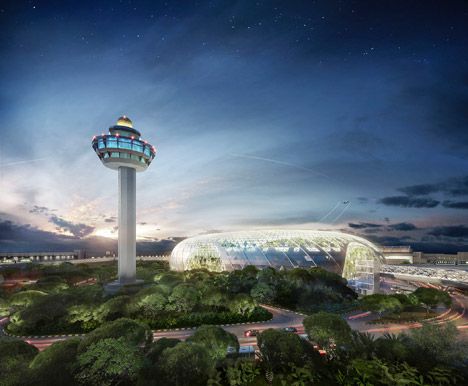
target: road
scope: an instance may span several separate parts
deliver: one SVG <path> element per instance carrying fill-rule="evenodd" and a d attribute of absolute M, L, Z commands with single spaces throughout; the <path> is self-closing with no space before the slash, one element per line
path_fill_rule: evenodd
<path fill-rule="evenodd" d="M 451 308 L 442 312 L 436 317 L 425 320 L 429 323 L 439 325 L 451 322 L 455 325 L 461 334 L 468 337 L 468 297 L 463 295 L 461 292 L 455 289 L 429 283 L 404 281 L 385 278 L 385 286 L 382 287 L 383 292 L 392 292 L 388 289 L 400 286 L 406 287 L 410 286 L 414 289 L 418 287 L 430 287 L 442 290 L 450 290 L 450 294 L 452 299 L 452 304 Z M 400 324 L 394 323 L 374 325 L 368 323 L 377 318 L 376 314 L 371 314 L 354 320 L 347 320 L 353 330 L 370 333 L 376 336 L 380 336 L 389 333 L 397 334 L 411 329 L 423 327 L 421 323 L 404 323 Z"/>
<path fill-rule="evenodd" d="M 244 331 L 248 329 L 256 329 L 262 331 L 271 328 L 277 329 L 287 327 L 296 327 L 299 333 L 303 333 L 304 331 L 302 323 L 304 316 L 294 312 L 264 305 L 263 307 L 272 313 L 273 317 L 270 321 L 257 323 L 245 323 L 237 325 L 228 325 L 222 326 L 225 330 L 232 333 L 238 337 L 241 346 L 256 344 L 256 338 L 252 337 L 248 338 L 244 337 Z M 154 332 L 153 336 L 155 340 L 164 337 L 185 340 L 195 332 L 195 329 L 177 329 L 179 330 L 163 331 L 158 331 Z"/>
<path fill-rule="evenodd" d="M 228 331 L 234 334 L 238 337 L 241 346 L 256 345 L 256 337 L 248 338 L 244 337 L 244 331 L 248 329 L 257 329 L 261 331 L 270 328 L 296 327 L 299 334 L 304 332 L 302 324 L 304 316 L 292 311 L 285 310 L 264 305 L 264 307 L 273 314 L 273 318 L 269 321 L 256 323 L 245 323 L 233 325 L 228 325 L 222 326 Z M 71 338 L 74 336 L 64 335 L 56 335 L 50 336 L 25 337 L 24 341 L 36 347 L 41 351 L 56 342 Z M 155 340 L 164 337 L 185 340 L 195 332 L 195 329 L 173 329 L 175 330 L 155 331 L 153 335 Z M 3 325 L 8 322 L 8 318 L 5 318 L 0 321 L 0 335 L 4 334 Z"/>
<path fill-rule="evenodd" d="M 245 346 L 256 345 L 256 337 L 250 337 L 248 338 L 244 337 L 244 331 L 248 329 L 257 329 L 261 331 L 270 328 L 277 329 L 287 327 L 294 327 L 298 330 L 298 334 L 304 333 L 302 322 L 305 316 L 295 312 L 264 305 L 274 316 L 270 321 L 255 323 L 246 323 L 234 325 L 223 325 L 224 329 L 234 334 L 238 337 L 240 345 Z M 399 333 L 410 329 L 422 327 L 421 323 L 373 325 L 368 323 L 378 316 L 369 312 L 361 312 L 348 315 L 347 320 L 352 329 L 370 333 L 376 336 L 380 336 L 386 333 Z M 449 322 L 453 322 L 464 336 L 468 336 L 468 298 L 457 291 L 451 294 L 453 301 L 452 307 L 433 319 L 428 320 L 430 323 L 439 325 Z M 63 340 L 73 337 L 66 335 L 60 336 L 51 336 L 31 337 L 23 338 L 26 342 L 42 350 L 54 343 Z M 185 340 L 195 332 L 195 329 L 176 329 L 172 330 L 162 330 L 154 331 L 153 336 L 155 340 L 159 339 L 163 337 Z M 4 334 L 2 325 L 8 323 L 8 318 L 4 318 L 0 320 L 0 335 Z"/>

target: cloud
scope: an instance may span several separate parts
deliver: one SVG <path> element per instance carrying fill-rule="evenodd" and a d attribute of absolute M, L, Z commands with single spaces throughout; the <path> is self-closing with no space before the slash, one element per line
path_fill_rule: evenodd
<path fill-rule="evenodd" d="M 432 193 L 436 193 L 440 192 L 452 196 L 459 196 L 468 195 L 468 176 L 462 176 L 460 177 L 450 178 L 444 181 L 437 183 L 431 183 L 425 184 L 415 185 L 404 187 L 397 189 L 397 190 L 406 194 L 409 196 L 416 196 L 427 195 Z"/>
<path fill-rule="evenodd" d="M 369 223 L 362 222 L 358 223 L 348 223 L 348 225 L 350 228 L 357 229 L 376 228 L 381 228 L 382 226 L 381 224 Z"/>
<path fill-rule="evenodd" d="M 434 184 L 421 184 L 419 185 L 415 185 L 401 188 L 397 189 L 399 191 L 411 196 L 427 195 L 433 193 L 438 192 L 440 188 L 439 187 L 438 185 Z"/>
<path fill-rule="evenodd" d="M 437 237 L 461 238 L 468 238 L 468 227 L 467 227 L 463 225 L 456 225 L 454 226 L 441 226 L 433 228 L 428 234 L 429 235 Z"/>
<path fill-rule="evenodd" d="M 0 219 L 0 250 L 7 251 L 20 251 L 29 250 L 31 251 L 38 250 L 34 248 L 49 250 L 57 250 L 56 246 L 60 245 L 60 249 L 69 242 L 76 238 L 72 236 L 62 235 L 51 232 L 41 230 L 28 224 L 18 224 L 8 220 L 4 220 Z"/>
<path fill-rule="evenodd" d="M 44 206 L 40 206 L 34 205 L 32 209 L 29 210 L 29 213 L 47 214 L 50 212 L 56 210 L 54 209 L 49 209 L 49 208 Z"/>
<path fill-rule="evenodd" d="M 66 220 L 55 215 L 49 216 L 49 221 L 57 226 L 59 229 L 70 232 L 74 236 L 78 238 L 84 237 L 90 234 L 94 231 L 95 227 L 80 223 L 74 223 Z"/>
<path fill-rule="evenodd" d="M 390 230 L 403 231 L 412 231 L 417 229 L 417 228 L 414 224 L 410 223 L 402 222 L 403 223 L 398 223 L 389 225 L 388 227 Z"/>
<path fill-rule="evenodd" d="M 468 209 L 468 201 L 462 202 L 444 201 L 442 205 L 447 208 L 458 209 Z"/>
<path fill-rule="evenodd" d="M 411 237 L 407 236 L 397 237 L 393 236 L 379 235 L 371 235 L 367 237 L 367 238 L 377 244 L 387 246 L 407 245 L 410 243 Z"/>
<path fill-rule="evenodd" d="M 85 239 L 81 239 L 74 236 L 65 235 L 41 230 L 28 224 L 20 224 L 7 220 L 0 219 L 0 251 L 7 252 L 35 252 L 72 251 L 76 249 L 82 249 L 86 251 L 89 256 L 100 256 L 104 254 L 106 250 L 117 250 L 117 240 L 103 237 L 92 236 Z M 137 242 L 137 254 L 149 255 L 160 254 L 168 254 L 178 242 L 185 238 L 173 237 L 165 239 L 154 239 L 150 241 Z"/>
<path fill-rule="evenodd" d="M 386 197 L 379 200 L 378 202 L 388 206 L 410 207 L 419 208 L 433 208 L 439 205 L 440 201 L 429 198 L 417 198 L 406 196 L 392 196 L 390 197 Z"/>

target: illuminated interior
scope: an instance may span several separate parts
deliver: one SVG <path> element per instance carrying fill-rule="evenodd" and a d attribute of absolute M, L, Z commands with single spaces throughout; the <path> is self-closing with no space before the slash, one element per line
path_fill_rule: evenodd
<path fill-rule="evenodd" d="M 253 231 L 222 233 L 198 236 L 186 239 L 175 247 L 170 258 L 171 269 L 182 271 L 203 268 L 212 271 L 229 271 L 243 268 L 248 265 L 253 265 L 259 268 L 272 267 L 280 269 L 321 267 L 341 275 L 348 280 L 348 285 L 360 293 L 372 293 L 378 290 L 380 262 L 384 261 L 377 246 L 362 238 L 355 236 L 337 232 L 302 230 L 267 230 L 263 231 Z"/>

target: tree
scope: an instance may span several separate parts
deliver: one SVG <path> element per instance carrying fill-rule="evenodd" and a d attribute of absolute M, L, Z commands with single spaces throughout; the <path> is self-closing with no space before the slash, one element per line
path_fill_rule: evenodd
<path fill-rule="evenodd" d="M 388 364 L 378 359 L 362 360 L 364 359 L 354 359 L 347 367 L 346 374 L 339 372 L 336 378 L 339 385 L 353 386 L 356 385 L 387 385 L 391 386 L 418 385 L 424 385 L 418 371 L 414 368 L 405 363 L 401 364 Z"/>
<path fill-rule="evenodd" d="M 201 304 L 205 305 L 206 306 L 219 308 L 225 306 L 226 299 L 225 298 L 224 294 L 220 291 L 216 289 L 210 289 L 212 290 L 207 290 L 205 294 L 200 300 Z"/>
<path fill-rule="evenodd" d="M 178 339 L 172 338 L 167 338 L 163 337 L 152 343 L 146 355 L 147 358 L 153 363 L 157 362 L 158 361 L 160 356 L 165 349 L 175 347 L 178 343 L 182 342 Z"/>
<path fill-rule="evenodd" d="M 27 371 L 29 363 L 33 360 L 38 351 L 35 347 L 28 344 L 18 339 L 6 337 L 0 337 L 0 383 L 2 386 L 21 385 L 21 381 Z"/>
<path fill-rule="evenodd" d="M 103 321 L 111 321 L 120 318 L 124 317 L 129 316 L 132 302 L 130 297 L 126 295 L 118 296 L 110 299 L 101 305 L 96 312 L 97 319 L 102 322 Z"/>
<path fill-rule="evenodd" d="M 73 373 L 73 367 L 75 363 L 80 340 L 76 338 L 72 338 L 64 341 L 54 343 L 45 350 L 39 353 L 30 364 L 30 370 L 28 378 L 32 381 L 29 383 L 39 386 L 51 386 L 72 385 L 76 384 Z"/>
<path fill-rule="evenodd" d="M 39 279 L 35 285 L 35 288 L 45 291 L 49 293 L 54 292 L 59 292 L 68 289 L 68 285 L 66 281 L 61 276 L 57 275 L 51 275 Z"/>
<path fill-rule="evenodd" d="M 442 325 L 435 325 L 426 323 L 421 328 L 411 330 L 409 334 L 404 334 L 402 338 L 409 349 L 408 362 L 425 371 L 438 365 L 445 365 L 463 370 L 468 377 L 468 372 L 466 367 L 466 363 L 468 356 L 468 347 L 464 341 L 460 339 L 458 330 L 453 324 L 449 323 Z"/>
<path fill-rule="evenodd" d="M 177 272 L 171 271 L 169 272 L 163 272 L 165 273 L 155 275 L 154 280 L 158 282 L 158 284 L 168 286 L 172 288 L 179 284 L 182 280 L 182 274 Z"/>
<path fill-rule="evenodd" d="M 402 335 L 395 335 L 387 334 L 381 337 L 380 337 L 374 342 L 375 346 L 375 353 L 378 358 L 386 361 L 391 362 L 406 361 L 409 355 L 409 349 L 407 343 Z"/>
<path fill-rule="evenodd" d="M 318 312 L 307 317 L 302 321 L 306 332 L 312 341 L 323 347 L 329 347 L 333 342 L 337 345 L 341 345 L 349 342 L 351 338 L 351 329 L 345 320 L 338 315 L 324 312 Z"/>
<path fill-rule="evenodd" d="M 180 312 L 190 312 L 197 305 L 198 301 L 198 294 L 196 290 L 192 287 L 188 286 L 184 284 L 180 284 L 174 288 L 169 298 L 170 309 Z"/>
<path fill-rule="evenodd" d="M 39 295 L 32 304 L 17 313 L 11 318 L 11 322 L 8 326 L 8 330 L 14 333 L 26 335 L 33 334 L 51 334 L 59 332 L 63 332 L 65 322 L 67 314 L 67 306 L 71 296 L 58 294 L 43 296 Z"/>
<path fill-rule="evenodd" d="M 240 293 L 242 292 L 249 293 L 253 287 L 257 282 L 257 278 L 258 270 L 255 266 L 249 265 L 240 270 L 231 271 L 228 275 L 228 288 L 231 293 Z"/>
<path fill-rule="evenodd" d="M 373 294 L 371 295 L 365 296 L 360 300 L 361 307 L 365 310 L 376 312 L 381 316 L 382 312 L 387 312 L 400 310 L 402 308 L 402 304 L 400 302 L 396 297 L 382 294 Z"/>
<path fill-rule="evenodd" d="M 451 385 L 458 384 L 456 377 L 450 370 L 436 367 L 424 373 L 422 373 L 416 368 L 405 362 L 385 362 L 376 358 L 366 360 L 357 358 L 353 360 L 347 365 L 345 374 L 339 370 L 336 376 L 336 380 L 339 385 L 347 386 L 364 385 L 386 385 L 391 386 L 422 385 Z"/>
<path fill-rule="evenodd" d="M 203 325 L 198 327 L 194 334 L 186 340 L 189 342 L 197 343 L 206 348 L 212 360 L 215 361 L 226 357 L 227 353 L 228 347 L 233 347 L 238 353 L 239 347 L 239 343 L 236 336 L 226 331 L 222 327 Z"/>
<path fill-rule="evenodd" d="M 142 323 L 126 318 L 122 318 L 111 322 L 106 323 L 91 332 L 84 337 L 81 342 L 78 350 L 80 353 L 86 350 L 91 345 L 103 339 L 112 338 L 122 338 L 134 345 L 149 344 L 152 340 L 152 333 L 148 326 Z"/>
<path fill-rule="evenodd" d="M 372 358 L 375 354 L 376 348 L 376 342 L 374 337 L 372 334 L 353 330 L 351 332 L 349 344 L 344 347 L 339 347 L 334 353 L 338 357 L 345 358 L 361 358 L 368 359 Z"/>
<path fill-rule="evenodd" d="M 444 304 L 447 308 L 451 305 L 452 301 L 449 294 L 447 292 L 443 291 L 433 288 L 429 288 L 419 287 L 413 293 L 421 304 L 425 307 L 428 313 L 430 308 L 434 307 L 440 304 Z"/>
<path fill-rule="evenodd" d="M 313 350 L 311 345 L 302 339 L 297 334 L 271 329 L 267 329 L 257 336 L 257 344 L 259 348 L 262 362 L 266 369 L 274 372 L 289 371 L 291 365 L 303 366 L 307 360 L 317 355 Z"/>
<path fill-rule="evenodd" d="M 143 355 L 139 348 L 124 338 L 115 339 L 113 338 L 106 338 L 91 345 L 82 353 L 78 357 L 78 367 L 76 375 L 77 382 L 87 385 L 98 385 L 107 386 L 135 382 L 144 362 Z"/>
<path fill-rule="evenodd" d="M 249 295 L 241 293 L 235 296 L 229 303 L 229 309 L 233 312 L 245 316 L 249 316 L 254 310 L 256 306 L 255 302 Z"/>
<path fill-rule="evenodd" d="M 290 371 L 286 374 L 281 374 L 280 378 L 283 385 L 298 386 L 314 385 L 320 380 L 320 376 L 315 369 L 314 369 L 308 364 L 304 365 L 306 366 L 300 367 L 293 365 Z"/>
<path fill-rule="evenodd" d="M 96 310 L 96 306 L 92 304 L 80 304 L 72 306 L 68 309 L 68 314 L 67 321 L 72 325 L 79 326 L 80 330 L 87 332 L 92 330 L 101 324 L 102 321 L 97 314 Z"/>
<path fill-rule="evenodd" d="M 275 292 L 273 288 L 269 285 L 265 283 L 257 283 L 252 289 L 249 294 L 253 297 L 252 298 L 261 303 L 269 303 L 273 301 L 275 297 Z"/>
<path fill-rule="evenodd" d="M 16 307 L 26 307 L 31 305 L 40 298 L 41 298 L 47 295 L 46 293 L 42 291 L 33 290 L 30 290 L 26 291 L 22 291 L 15 294 L 11 296 L 10 301 L 9 301 L 11 306 Z"/>
<path fill-rule="evenodd" d="M 141 297 L 137 304 L 137 305 L 141 310 L 146 317 L 153 318 L 163 311 L 167 302 L 167 298 L 160 293 L 153 293 Z"/>
<path fill-rule="evenodd" d="M 248 360 L 243 359 L 239 359 L 232 366 L 228 366 L 226 370 L 226 378 L 228 382 L 229 386 L 241 386 L 250 384 L 254 381 L 256 377 L 260 375 L 260 369 L 256 366 L 255 362 Z"/>
<path fill-rule="evenodd" d="M 178 344 L 174 347 L 165 349 L 160 357 L 159 366 L 163 380 L 162 384 L 166 385 L 183 386 L 202 386 L 206 385 L 209 375 L 213 368 L 213 363 L 207 350 L 203 346 L 196 344 L 183 342 Z"/>
<path fill-rule="evenodd" d="M 0 318 L 1 318 L 9 314 L 9 306 L 7 301 L 2 298 L 0 298 Z"/>
<path fill-rule="evenodd" d="M 266 284 L 272 287 L 273 288 L 275 288 L 278 283 L 281 279 L 281 277 L 277 270 L 271 267 L 267 267 L 257 272 L 257 277 L 258 283 L 261 283 Z"/>
<path fill-rule="evenodd" d="M 159 368 L 159 362 L 161 355 L 166 349 L 174 347 L 180 342 L 180 340 L 171 338 L 161 338 L 151 344 L 145 356 L 145 363 L 139 375 L 138 385 L 146 385 L 153 384 L 155 379 L 159 379 L 161 376 L 161 372 Z"/>

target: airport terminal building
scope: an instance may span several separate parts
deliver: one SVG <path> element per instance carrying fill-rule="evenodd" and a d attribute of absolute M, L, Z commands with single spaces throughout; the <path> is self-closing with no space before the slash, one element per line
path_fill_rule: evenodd
<path fill-rule="evenodd" d="M 259 268 L 272 267 L 278 269 L 307 268 L 320 267 L 338 274 L 347 279 L 350 287 L 362 294 L 370 294 L 378 291 L 380 266 L 383 258 L 378 247 L 365 239 L 356 236 L 338 232 L 306 230 L 257 230 L 255 231 L 231 232 L 202 235 L 186 239 L 178 244 L 174 249 L 169 260 L 171 269 L 182 271 L 203 268 L 213 271 L 229 271 L 243 268 L 248 265 L 253 265 Z"/>

